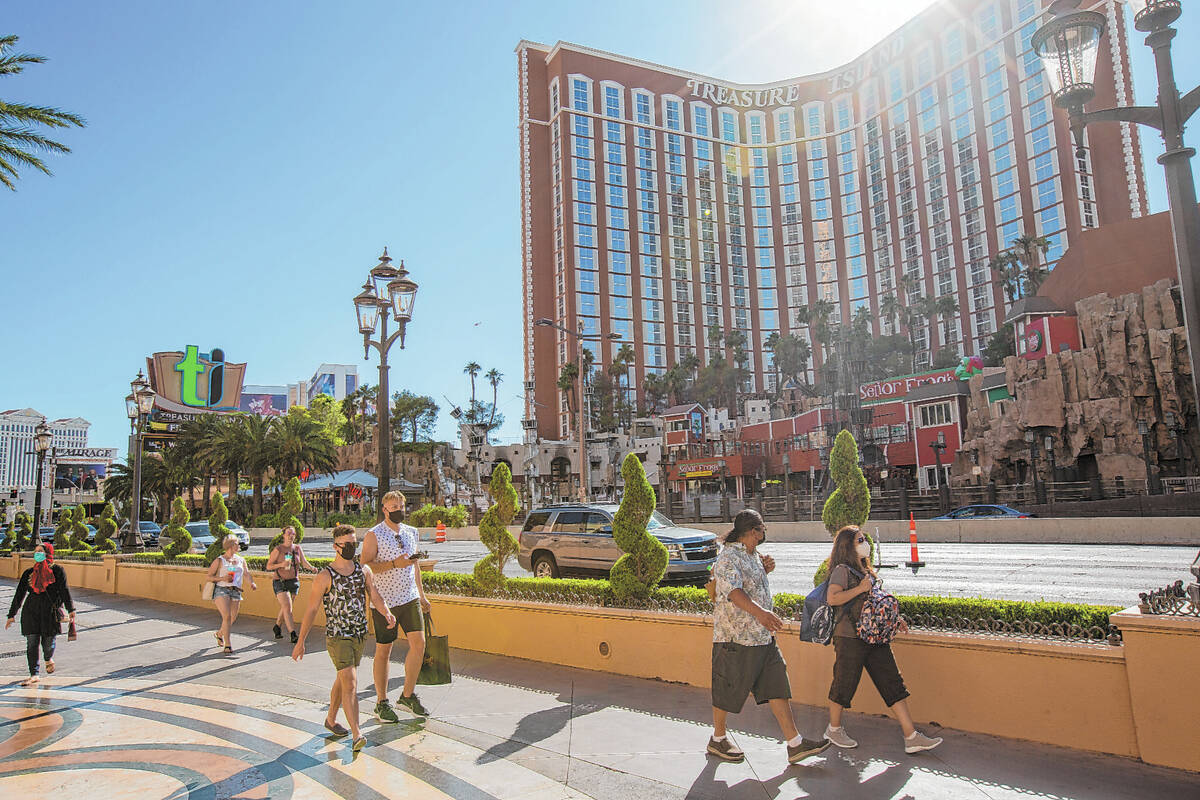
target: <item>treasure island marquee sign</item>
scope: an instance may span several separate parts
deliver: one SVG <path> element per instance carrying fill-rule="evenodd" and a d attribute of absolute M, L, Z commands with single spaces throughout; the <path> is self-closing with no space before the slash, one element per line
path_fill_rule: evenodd
<path fill-rule="evenodd" d="M 732 106 L 752 108 L 765 108 L 797 103 L 801 97 L 801 87 L 808 85 L 808 81 L 764 89 L 738 89 L 697 79 L 688 79 L 686 83 L 693 96 L 720 106 Z M 838 71 L 828 77 L 828 93 L 833 94 L 852 90 L 863 80 L 883 71 L 885 67 L 896 61 L 904 50 L 903 36 L 897 36 L 891 40 L 883 43 L 866 54 L 846 68 Z"/>
<path fill-rule="evenodd" d="M 223 350 L 215 347 L 202 353 L 196 345 L 187 345 L 184 351 L 172 351 L 155 353 L 147 359 L 148 368 L 151 385 L 156 394 L 156 422 L 160 412 L 176 416 L 180 423 L 196 413 L 211 412 L 233 412 L 239 409 L 246 364 L 226 362 Z"/>

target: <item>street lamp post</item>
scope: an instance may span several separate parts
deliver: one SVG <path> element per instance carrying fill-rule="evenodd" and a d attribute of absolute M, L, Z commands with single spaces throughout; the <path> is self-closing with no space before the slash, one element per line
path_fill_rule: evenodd
<path fill-rule="evenodd" d="M 550 327 L 574 337 L 576 342 L 578 403 L 578 426 L 580 481 L 579 491 L 581 502 L 585 503 L 589 502 L 590 490 L 590 462 L 587 451 L 585 413 L 584 404 L 585 400 L 583 358 L 583 341 L 601 341 L 605 338 L 615 341 L 621 337 L 615 333 L 610 333 L 607 337 L 585 336 L 580 323 L 576 332 L 554 322 L 548 318 L 540 318 L 535 321 L 535 325 L 541 327 Z"/>
<path fill-rule="evenodd" d="M 46 454 L 51 446 L 53 434 L 44 417 L 36 426 L 34 432 L 34 446 L 37 457 L 36 482 L 35 489 L 33 522 L 34 532 L 33 544 L 37 544 L 40 539 L 40 533 L 41 519 L 40 519 L 44 477 L 44 465 Z"/>
<path fill-rule="evenodd" d="M 1148 494 L 1161 494 L 1161 488 L 1151 463 L 1151 449 L 1150 440 L 1153 430 L 1152 426 L 1144 420 L 1138 420 L 1137 429 L 1143 443 L 1143 455 L 1145 464 Z"/>
<path fill-rule="evenodd" d="M 1160 130 L 1166 150 L 1157 160 L 1164 167 L 1183 310 L 1193 368 L 1192 381 L 1195 396 L 1200 403 L 1200 379 L 1196 366 L 1200 361 L 1200 275 L 1200 215 L 1190 161 L 1196 150 L 1183 144 L 1183 126 L 1200 105 L 1200 87 L 1194 88 L 1181 97 L 1176 84 L 1170 46 L 1177 32 L 1171 25 L 1181 14 L 1181 0 L 1130 0 L 1136 29 L 1149 34 L 1145 40 L 1154 52 L 1159 91 L 1156 105 L 1121 107 L 1085 112 L 1082 107 L 1094 98 L 1094 78 L 1100 41 L 1106 21 L 1103 13 L 1075 10 L 1079 0 L 1057 0 L 1049 8 L 1053 18 L 1034 33 L 1030 43 L 1042 62 L 1052 88 L 1055 105 L 1068 110 L 1078 154 L 1083 154 L 1083 129 L 1089 123 L 1107 121 L 1136 123 Z"/>
<path fill-rule="evenodd" d="M 1038 440 L 1035 431 L 1031 430 L 1026 430 L 1024 436 L 1025 441 L 1029 445 L 1030 453 L 1030 467 L 1032 484 L 1035 496 L 1035 501 L 1039 504 L 1045 504 L 1044 484 L 1039 481 L 1037 469 L 1037 456 Z"/>
<path fill-rule="evenodd" d="M 131 427 L 130 448 L 133 452 L 134 464 L 129 529 L 126 533 L 122 546 L 123 552 L 134 552 L 140 549 L 141 483 L 141 476 L 144 427 L 146 419 L 153 410 L 155 395 L 143 373 L 141 369 L 131 384 L 131 392 L 126 398 L 126 408 Z"/>
<path fill-rule="evenodd" d="M 382 496 L 390 490 L 391 472 L 391 449 L 389 417 L 388 354 L 392 345 L 398 341 L 400 349 L 404 349 L 406 326 L 411 319 L 418 285 L 410 279 L 402 261 L 399 268 L 393 267 L 386 246 L 377 265 L 371 269 L 363 290 L 353 299 L 360 331 L 363 335 L 364 361 L 369 355 L 370 348 L 374 347 L 379 353 L 379 380 L 377 401 L 378 433 L 378 484 L 375 496 L 376 512 L 382 516 Z M 394 321 L 398 328 L 389 335 L 389 322 Z M 371 338 L 378 331 L 378 338 Z"/>
<path fill-rule="evenodd" d="M 947 447 L 944 432 L 939 431 L 935 440 L 929 444 L 935 455 L 937 485 L 939 500 L 939 506 L 943 514 L 949 512 L 949 493 L 943 473 L 941 457 L 943 452 Z"/>

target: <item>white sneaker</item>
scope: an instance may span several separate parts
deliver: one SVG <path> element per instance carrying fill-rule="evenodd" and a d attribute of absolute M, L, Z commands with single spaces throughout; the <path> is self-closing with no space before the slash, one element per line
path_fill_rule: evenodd
<path fill-rule="evenodd" d="M 824 737 L 837 747 L 845 749 L 850 749 L 858 746 L 858 742 L 849 737 L 845 731 L 844 727 L 835 729 L 828 725 L 824 733 Z"/>
<path fill-rule="evenodd" d="M 940 737 L 927 737 L 919 731 L 914 731 L 914 734 L 904 739 L 906 754 L 912 754 L 933 749 L 940 745 L 944 740 Z"/>

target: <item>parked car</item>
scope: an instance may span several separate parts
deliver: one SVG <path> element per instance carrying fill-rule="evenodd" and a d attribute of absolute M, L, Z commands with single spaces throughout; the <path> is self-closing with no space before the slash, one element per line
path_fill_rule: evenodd
<path fill-rule="evenodd" d="M 529 513 L 519 539 L 518 563 L 536 576 L 557 578 L 569 574 L 605 576 L 623 553 L 613 539 L 613 517 L 620 506 L 613 504 L 568 504 L 540 508 Z M 680 582 L 701 585 L 707 581 L 718 552 L 717 539 L 712 533 L 678 526 L 656 510 L 648 522 L 646 531 L 666 545 L 669 560 L 663 582 Z"/>
<path fill-rule="evenodd" d="M 187 523 L 184 528 L 192 535 L 193 546 L 203 550 L 212 544 L 214 540 L 206 521 Z M 238 537 L 240 550 L 245 551 L 250 547 L 250 539 L 248 531 L 234 521 L 230 520 L 224 524 L 227 529 Z"/>
<path fill-rule="evenodd" d="M 932 518 L 941 520 L 988 519 L 1013 518 L 1029 518 L 1037 515 L 1020 511 L 1009 506 L 997 504 L 976 504 L 961 507 L 941 516 Z"/>
<path fill-rule="evenodd" d="M 144 546 L 149 547 L 158 547 L 162 528 L 155 522 L 142 520 L 138 522 L 140 538 Z M 129 529 L 128 522 L 121 526 L 120 530 L 115 538 L 119 541 L 123 541 Z"/>

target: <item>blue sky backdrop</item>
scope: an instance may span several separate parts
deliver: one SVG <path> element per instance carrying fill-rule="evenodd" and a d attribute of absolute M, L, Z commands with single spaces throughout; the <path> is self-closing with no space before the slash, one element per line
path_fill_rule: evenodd
<path fill-rule="evenodd" d="M 0 353 L 0 409 L 30 406 L 52 417 L 82 416 L 92 421 L 91 445 L 124 447 L 128 428 L 122 403 L 130 380 L 152 351 L 221 346 L 230 361 L 248 361 L 247 382 L 273 384 L 307 379 L 321 362 L 356 363 L 364 381 L 376 382 L 374 363 L 364 361 L 350 301 L 385 244 L 421 286 L 406 351 L 393 351 L 392 386 L 463 403 L 470 391 L 461 367 L 471 360 L 501 370 L 502 438 L 519 438 L 521 359 L 516 47 L 519 40 L 571 41 L 736 82 L 766 82 L 828 69 L 850 60 L 898 27 L 929 0 L 843 0 L 835 4 L 774 0 L 734 3 L 705 0 L 587 4 L 557 2 L 424 4 L 369 0 L 340 3 L 7 0 L 0 15 L 0 32 L 18 34 L 21 49 L 52 59 L 0 84 L 3 98 L 56 106 L 86 116 L 88 128 L 61 135 L 75 152 L 52 161 L 53 179 L 27 172 L 15 194 L 0 189 L 0 279 L 4 288 L 4 346 Z M 1180 23 L 1175 70 L 1185 90 L 1200 81 L 1200 20 L 1200 2 L 1190 2 Z M 1157 135 L 1144 138 L 1152 211 L 1165 210 Z M 1152 101 L 1155 81 L 1148 49 L 1133 50 L 1138 101 Z M 453 437 L 452 422 L 443 412 L 438 435 Z M 1200 146 L 1200 127 L 1188 139 Z"/>

